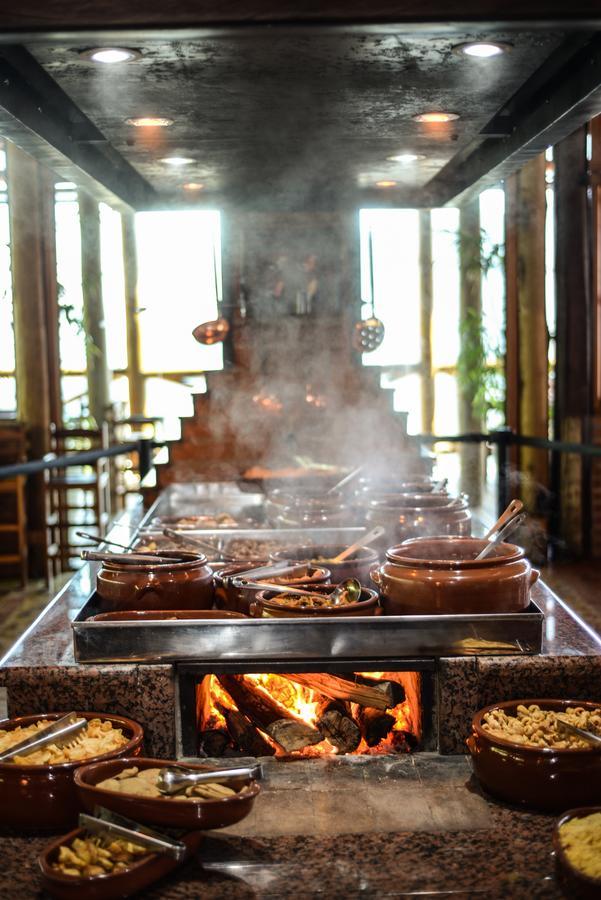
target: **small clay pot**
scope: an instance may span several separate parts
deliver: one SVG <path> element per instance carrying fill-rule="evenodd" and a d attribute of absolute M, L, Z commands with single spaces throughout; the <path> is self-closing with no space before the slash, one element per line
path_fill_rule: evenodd
<path fill-rule="evenodd" d="M 104 562 L 97 576 L 97 589 L 103 611 L 124 610 L 160 610 L 209 609 L 214 605 L 213 571 L 207 564 L 207 558 L 201 554 L 182 551 L 161 551 L 160 557 L 173 557 L 174 563 L 136 563 Z"/>
<path fill-rule="evenodd" d="M 472 733 L 466 742 L 471 755 L 474 772 L 484 789 L 493 796 L 515 804 L 545 811 L 561 811 L 573 806 L 597 805 L 601 803 L 601 748 L 592 745 L 590 749 L 546 749 L 526 746 L 493 736 L 482 727 L 484 715 L 495 709 L 502 709 L 509 715 L 514 715 L 519 705 L 529 706 L 535 704 L 542 709 L 563 711 L 569 706 L 596 710 L 601 704 L 576 700 L 537 699 L 514 700 L 492 704 L 478 711 L 472 719 Z"/>
<path fill-rule="evenodd" d="M 208 620 L 218 620 L 234 618 L 246 618 L 243 614 L 233 611 L 216 609 L 218 610 L 159 610 L 155 611 L 143 610 L 126 610 L 104 613 L 92 617 L 87 621 L 96 622 L 122 622 L 126 621 L 133 622 L 181 620 L 191 621 Z"/>
<path fill-rule="evenodd" d="M 74 772 L 83 762 L 77 761 L 52 765 L 17 765 L 11 762 L 0 763 L 0 825 L 27 830 L 56 830 L 71 827 L 76 823 L 81 807 L 74 783 Z M 96 718 L 110 721 L 114 727 L 120 728 L 129 740 L 121 747 L 110 753 L 94 758 L 98 760 L 114 760 L 124 756 L 133 757 L 140 753 L 144 735 L 140 725 L 130 719 L 110 714 L 78 712 L 77 716 L 90 720 Z M 26 727 L 42 720 L 50 723 L 66 714 L 61 712 L 38 715 L 32 715 L 0 721 L 0 730 L 13 730 L 19 726 Z M 95 761 L 92 757 L 85 763 Z"/>
<path fill-rule="evenodd" d="M 363 547 L 356 551 L 351 558 L 339 563 L 335 563 L 330 560 L 344 550 L 349 545 L 324 545 L 322 546 L 306 546 L 294 547 L 274 552 L 271 557 L 275 562 L 288 561 L 292 563 L 309 562 L 319 566 L 327 566 L 331 574 L 331 581 L 335 584 L 350 578 L 355 578 L 362 584 L 369 583 L 371 569 L 378 561 L 379 557 L 378 552 L 371 547 Z"/>
<path fill-rule="evenodd" d="M 594 878 L 585 874 L 573 866 L 561 842 L 560 833 L 561 826 L 572 820 L 586 817 L 595 814 L 601 814 L 601 806 L 585 808 L 581 807 L 568 810 L 555 825 L 552 838 L 555 852 L 556 869 L 559 881 L 564 890 L 566 896 L 578 900 L 597 900 L 601 895 L 601 878 Z"/>
<path fill-rule="evenodd" d="M 272 600 L 277 594 L 276 590 L 271 590 L 259 592 L 250 607 L 250 615 L 259 618 L 283 618 L 346 617 L 371 616 L 380 614 L 379 599 L 377 592 L 363 587 L 360 598 L 356 603 L 328 608 L 302 608 L 291 606 L 285 606 Z M 298 586 L 305 590 L 310 590 L 315 593 L 327 595 L 334 590 L 334 585 L 322 585 L 314 588 L 306 583 Z"/>
<path fill-rule="evenodd" d="M 529 605 L 530 589 L 539 576 L 539 572 L 532 568 L 522 549 L 512 544 L 500 543 L 486 559 L 476 561 L 475 557 L 488 543 L 482 539 L 452 537 L 416 538 L 389 549 L 386 554 L 386 562 L 372 570 L 371 577 L 380 590 L 385 615 L 422 615 L 471 613 L 514 612 L 525 609 Z"/>
<path fill-rule="evenodd" d="M 365 522 L 370 527 L 380 525 L 387 530 L 381 546 L 388 546 L 414 537 L 448 535 L 467 536 L 471 535 L 471 515 L 468 505 L 468 499 L 464 496 L 454 498 L 442 493 L 414 494 L 395 493 L 369 496 L 364 508 Z"/>
<path fill-rule="evenodd" d="M 248 562 L 228 564 L 214 575 L 215 591 L 215 601 L 218 608 L 237 612 L 249 616 L 249 607 L 259 591 L 257 588 L 234 586 L 230 581 L 237 573 L 246 571 L 255 566 L 266 565 L 268 561 L 249 563 Z M 331 575 L 329 570 L 323 567 L 309 566 L 307 574 L 295 579 L 281 582 L 289 586 L 298 587 L 308 585 L 310 590 L 314 586 L 329 584 L 331 580 Z M 278 583 L 277 576 L 263 579 L 272 583 Z"/>

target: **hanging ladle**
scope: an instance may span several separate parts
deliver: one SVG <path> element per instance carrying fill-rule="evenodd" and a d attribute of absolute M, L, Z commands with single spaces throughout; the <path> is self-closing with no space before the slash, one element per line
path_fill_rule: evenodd
<path fill-rule="evenodd" d="M 326 563 L 340 563 L 344 561 L 357 551 L 373 542 L 385 534 L 386 529 L 381 526 L 377 526 L 366 534 L 362 536 L 356 541 L 344 550 L 331 559 L 323 560 Z"/>
<path fill-rule="evenodd" d="M 521 513 L 506 523 L 497 533 L 493 539 L 489 541 L 482 551 L 475 557 L 475 560 L 481 560 L 488 557 L 495 547 L 504 540 L 519 527 L 521 526 L 526 519 L 526 513 Z"/>
<path fill-rule="evenodd" d="M 504 511 L 483 538 L 486 540 L 490 540 L 493 535 L 521 512 L 523 508 L 523 503 L 517 499 L 513 499 L 508 505 Z"/>

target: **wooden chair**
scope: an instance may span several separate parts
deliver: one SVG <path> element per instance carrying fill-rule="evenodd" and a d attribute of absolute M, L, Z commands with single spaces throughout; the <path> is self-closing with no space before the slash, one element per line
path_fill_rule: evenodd
<path fill-rule="evenodd" d="M 100 536 L 104 534 L 109 523 L 111 514 L 110 471 L 107 459 L 101 459 L 88 465 L 48 469 L 46 479 L 48 550 L 50 577 L 73 568 L 72 562 L 79 558 L 82 547 L 87 545 L 75 534 L 80 529 Z M 78 428 L 61 429 L 51 426 L 51 458 L 108 447 L 108 431 L 105 425 L 100 429 Z"/>
<path fill-rule="evenodd" d="M 8 576 L 18 574 L 22 586 L 26 585 L 28 576 L 25 489 L 25 476 L 19 475 L 12 478 L 0 480 L 0 571 Z M 26 440 L 24 428 L 17 424 L 2 424 L 0 426 L 0 466 L 26 461 Z"/>

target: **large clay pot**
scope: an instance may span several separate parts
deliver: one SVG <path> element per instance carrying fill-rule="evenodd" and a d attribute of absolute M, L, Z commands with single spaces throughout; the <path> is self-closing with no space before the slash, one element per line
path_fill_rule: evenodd
<path fill-rule="evenodd" d="M 209 609 L 213 606 L 214 593 L 213 586 L 213 573 L 204 555 L 182 551 L 161 551 L 160 557 L 174 557 L 174 563 L 142 563 L 136 564 L 113 562 L 104 562 L 97 576 L 97 592 L 100 598 L 103 611 L 122 610 L 160 610 Z"/>
<path fill-rule="evenodd" d="M 442 493 L 416 494 L 404 494 L 397 493 L 374 495 L 368 498 L 364 507 L 365 523 L 371 527 L 379 525 L 386 529 L 383 547 L 415 537 L 447 535 L 469 536 L 471 532 L 471 514 L 468 507 L 468 499 L 464 495 L 454 498 Z"/>
<path fill-rule="evenodd" d="M 215 592 L 215 601 L 218 608 L 226 610 L 231 610 L 249 616 L 249 605 L 255 598 L 258 592 L 258 588 L 236 586 L 232 584 L 232 580 L 238 573 L 246 571 L 254 565 L 258 566 L 267 564 L 265 560 L 261 562 L 255 562 L 251 565 L 247 562 L 228 564 L 214 574 Z M 288 579 L 282 582 L 289 586 L 313 586 L 329 584 L 330 580 L 330 571 L 324 567 L 310 566 L 307 575 L 298 578 Z M 277 577 L 270 577 L 263 580 L 273 583 L 278 583 Z"/>
<path fill-rule="evenodd" d="M 418 615 L 501 612 L 515 612 L 525 609 L 529 603 L 530 589 L 540 574 L 532 568 L 522 549 L 512 544 L 502 543 L 485 559 L 476 562 L 475 558 L 487 543 L 482 539 L 446 537 L 412 539 L 389 549 L 386 554 L 386 562 L 372 571 L 372 578 L 379 588 L 385 615 Z"/>
<path fill-rule="evenodd" d="M 362 584 L 369 584 L 371 570 L 378 560 L 378 553 L 372 547 L 361 547 L 351 558 L 339 563 L 332 563 L 331 559 L 344 550 L 346 545 L 327 545 L 294 547 L 274 552 L 271 557 L 274 561 L 309 562 L 319 566 L 327 566 L 331 574 L 331 580 L 334 584 L 350 578 L 355 578 Z"/>

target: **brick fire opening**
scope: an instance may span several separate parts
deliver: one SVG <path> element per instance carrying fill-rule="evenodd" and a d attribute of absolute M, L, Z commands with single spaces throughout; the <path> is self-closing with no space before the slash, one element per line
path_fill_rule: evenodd
<path fill-rule="evenodd" d="M 272 756 L 276 758 L 400 754 L 427 749 L 435 749 L 433 672 L 426 661 L 361 660 L 336 664 L 260 663 L 217 666 L 209 670 L 198 665 L 180 666 L 179 676 L 181 752 L 183 756 L 224 758 Z"/>

